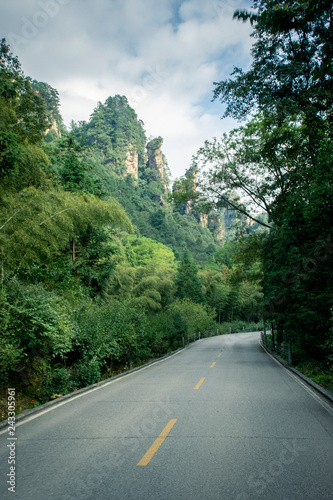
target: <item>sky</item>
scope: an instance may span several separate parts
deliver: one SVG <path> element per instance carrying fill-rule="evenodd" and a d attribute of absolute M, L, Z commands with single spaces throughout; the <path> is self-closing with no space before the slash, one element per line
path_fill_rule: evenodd
<path fill-rule="evenodd" d="M 223 107 L 219 101 L 212 102 L 214 82 L 227 79 L 235 66 L 248 69 L 251 62 L 251 25 L 232 19 L 235 10 L 248 7 L 248 0 L 12 0 L 0 0 L 0 38 L 5 38 L 13 53 L 17 55 L 26 76 L 47 83 L 59 91 L 62 116 L 67 127 L 74 121 L 88 120 L 98 102 L 104 103 L 108 96 L 124 95 L 142 121 L 148 138 L 160 136 L 164 139 L 162 149 L 167 159 L 173 180 L 182 176 L 191 165 L 191 158 L 208 138 L 218 137 L 240 124 L 231 119 L 222 119 Z"/>

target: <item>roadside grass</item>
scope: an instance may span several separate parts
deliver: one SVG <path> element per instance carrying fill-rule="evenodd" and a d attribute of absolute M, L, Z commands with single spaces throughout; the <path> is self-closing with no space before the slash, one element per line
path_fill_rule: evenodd
<path fill-rule="evenodd" d="M 36 399 L 34 399 L 29 395 L 23 394 L 25 393 L 17 389 L 15 396 L 15 413 L 19 414 L 28 409 L 34 408 L 40 404 Z M 6 420 L 8 416 L 8 387 L 4 386 L 0 388 L 0 421 Z"/>
<path fill-rule="evenodd" d="M 333 369 L 326 364 L 322 362 L 311 359 L 305 359 L 292 366 L 304 375 L 319 385 L 333 394 Z M 268 346 L 268 350 L 270 351 L 271 335 L 267 335 Z"/>
<path fill-rule="evenodd" d="M 320 363 L 315 362 L 312 360 L 304 361 L 296 365 L 295 368 L 302 373 L 307 377 L 315 382 L 319 385 L 333 394 L 333 373 L 332 369 L 328 368 L 324 365 Z"/>

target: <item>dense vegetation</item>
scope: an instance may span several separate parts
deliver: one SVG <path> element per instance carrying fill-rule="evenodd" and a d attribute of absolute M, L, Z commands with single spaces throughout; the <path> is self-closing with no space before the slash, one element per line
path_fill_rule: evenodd
<path fill-rule="evenodd" d="M 332 317 L 332 141 L 332 8 L 330 2 L 258 0 L 253 2 L 254 12 L 237 12 L 235 17 L 253 23 L 253 64 L 247 73 L 236 67 L 230 79 L 215 84 L 215 98 L 226 104 L 225 115 L 249 121 L 221 139 L 205 142 L 184 179 L 177 181 L 170 196 L 167 163 L 162 151 L 163 138 L 147 139 L 143 124 L 123 96 L 109 97 L 104 104 L 98 103 L 88 122 L 72 123 L 70 133 L 65 129 L 59 111 L 58 93 L 47 84 L 28 79 L 3 39 L 0 46 L 0 369 L 2 384 L 14 384 L 39 401 L 82 387 L 181 346 L 183 340 L 200 331 L 206 334 L 242 330 L 246 323 L 263 320 L 273 328 L 273 337 L 291 343 L 295 362 L 314 360 L 317 366 L 329 368 L 333 360 Z"/>
<path fill-rule="evenodd" d="M 226 105 L 225 115 L 240 119 L 250 118 L 246 125 L 235 130 L 218 141 L 207 141 L 196 157 L 194 166 L 198 170 L 204 166 L 206 177 L 202 177 L 201 188 L 205 202 L 220 207 L 230 206 L 269 229 L 259 242 L 263 269 L 262 285 L 264 293 L 263 314 L 273 329 L 273 338 L 292 343 L 295 361 L 302 362 L 307 359 L 314 359 L 327 367 L 332 366 L 333 354 L 332 321 L 333 250 L 332 244 L 333 204 L 333 180 L 332 147 L 333 132 L 332 67 L 332 2 L 259 0 L 253 2 L 254 12 L 236 12 L 235 17 L 252 23 L 254 42 L 252 50 L 253 63 L 247 73 L 236 67 L 230 79 L 215 84 L 214 96 Z M 267 214 L 266 220 L 259 220 L 263 211 Z"/>
<path fill-rule="evenodd" d="M 71 133 L 65 129 L 59 111 L 58 93 L 48 85 L 27 78 L 3 39 L 0 48 L 0 253 L 1 284 L 0 289 L 0 367 L 1 383 L 14 385 L 39 402 L 94 382 L 181 346 L 183 340 L 199 331 L 203 334 L 229 331 L 233 328 L 242 329 L 246 322 L 259 320 L 259 301 L 262 296 L 258 276 L 251 271 L 254 261 L 240 268 L 237 244 L 231 242 L 223 246 L 212 228 L 204 227 L 197 212 L 183 211 L 169 200 L 167 162 L 161 151 L 163 139 L 159 137 L 148 142 L 142 124 L 124 96 L 109 97 L 104 104 L 99 103 L 88 122 L 73 123 Z M 128 174 L 128 155 L 137 159 L 137 175 Z M 146 145 L 149 155 L 157 162 L 151 163 L 145 151 Z"/>

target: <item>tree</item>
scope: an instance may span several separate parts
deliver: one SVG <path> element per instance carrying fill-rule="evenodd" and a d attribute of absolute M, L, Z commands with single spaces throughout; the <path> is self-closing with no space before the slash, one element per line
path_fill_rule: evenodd
<path fill-rule="evenodd" d="M 44 169 L 48 162 L 45 153 L 39 148 L 49 123 L 44 100 L 32 87 L 30 78 L 24 76 L 18 59 L 14 57 L 4 39 L 0 43 L 0 180 L 2 184 L 17 190 L 32 184 L 38 186 L 46 181 Z"/>
<path fill-rule="evenodd" d="M 173 268 L 164 264 L 157 265 L 152 263 L 145 267 L 140 267 L 136 269 L 135 281 L 136 285 L 133 289 L 133 297 L 137 297 L 140 302 L 146 306 L 149 310 L 158 311 L 167 306 L 173 299 L 175 292 L 175 285 L 174 280 L 175 272 Z"/>
<path fill-rule="evenodd" d="M 253 6 L 256 10 L 255 14 L 244 11 L 235 13 L 234 17 L 244 20 L 249 19 L 254 27 L 253 36 L 255 40 L 252 50 L 253 61 L 250 70 L 245 73 L 240 68 L 235 68 L 231 79 L 216 83 L 214 97 L 227 104 L 225 115 L 242 119 L 255 109 L 262 110 L 276 116 L 276 124 L 281 124 L 296 116 L 304 124 L 311 152 L 311 161 L 315 159 L 316 138 L 320 138 L 322 132 L 327 126 L 327 117 L 331 125 L 333 99 L 331 90 L 333 72 L 331 63 L 333 54 L 332 43 L 332 3 L 326 0 L 303 0 L 296 2 L 273 0 L 253 0 Z"/>
<path fill-rule="evenodd" d="M 221 143 L 207 143 L 200 153 L 204 162 L 214 164 L 205 187 L 214 202 L 223 206 L 228 205 L 257 220 L 257 214 L 264 210 L 268 215 L 267 227 L 271 230 L 263 241 L 263 262 L 266 317 L 277 323 L 281 340 L 285 329 L 287 337 L 303 352 L 322 359 L 328 340 L 331 302 L 332 257 L 329 229 L 333 224 L 332 191 L 333 167 L 332 163 L 333 115 L 332 78 L 332 3 L 327 1 L 301 0 L 297 2 L 274 0 L 254 0 L 255 12 L 236 12 L 234 17 L 252 22 L 254 39 L 252 64 L 247 73 L 236 67 L 231 78 L 215 84 L 214 98 L 226 104 L 225 115 L 240 119 L 252 116 L 250 123 L 226 136 Z M 241 197 L 236 201 L 229 197 L 234 189 Z"/>
<path fill-rule="evenodd" d="M 132 231 L 132 226 L 122 207 L 114 199 L 102 200 L 90 194 L 80 195 L 54 189 L 44 191 L 31 187 L 22 190 L 15 194 L 10 193 L 3 195 L 0 207 L 0 265 L 3 270 L 5 266 L 12 271 L 21 268 L 28 268 L 33 263 L 44 263 L 67 248 L 72 239 L 82 236 L 93 227 L 97 229 L 108 225 L 116 227 L 122 227 Z"/>
<path fill-rule="evenodd" d="M 125 246 L 126 256 L 129 263 L 134 266 L 145 266 L 148 264 L 163 264 L 173 266 L 175 257 L 171 249 L 161 243 L 146 237 L 133 235 L 127 235 L 125 239 L 124 238 Z"/>
<path fill-rule="evenodd" d="M 253 36 L 255 40 L 252 51 L 253 60 L 250 70 L 245 73 L 240 68 L 235 68 L 231 79 L 215 83 L 214 97 L 227 105 L 224 116 L 243 119 L 254 112 L 259 112 L 259 120 L 252 121 L 248 126 L 233 134 L 222 149 L 210 146 L 206 155 L 212 155 L 213 160 L 221 158 L 226 167 L 215 173 L 215 180 L 224 182 L 220 189 L 239 187 L 257 205 L 261 206 L 275 223 L 279 222 L 273 210 L 272 203 L 276 206 L 296 190 L 307 198 L 317 164 L 323 160 L 323 149 L 328 148 L 332 141 L 333 100 L 331 91 L 332 83 L 332 3 L 325 0 L 318 2 L 313 0 L 294 3 L 276 0 L 259 0 L 252 3 L 257 13 L 236 12 L 234 17 L 245 20 L 249 19 L 254 27 Z M 245 186 L 244 168 L 250 171 L 249 186 Z M 224 194 L 220 198 L 227 202 Z"/>
<path fill-rule="evenodd" d="M 50 122 L 52 123 L 52 127 L 55 131 L 57 135 L 59 135 L 66 130 L 63 121 L 62 117 L 59 110 L 60 105 L 59 94 L 57 90 L 53 88 L 48 84 L 44 82 L 39 82 L 33 79 L 32 84 L 32 88 L 37 91 L 44 100 Z"/>
<path fill-rule="evenodd" d="M 277 199 L 283 200 L 288 194 L 308 181 L 308 173 L 304 172 L 301 165 L 307 163 L 308 151 L 304 144 L 303 127 L 295 122 L 285 123 L 277 129 L 274 120 L 262 114 L 255 117 L 246 125 L 224 135 L 221 141 L 214 140 L 205 142 L 205 146 L 199 150 L 194 160 L 197 169 L 204 172 L 200 186 L 206 201 L 219 208 L 226 208 L 238 211 L 259 225 L 269 229 L 271 225 L 263 215 L 267 213 L 268 221 L 272 221 L 274 207 Z"/>
<path fill-rule="evenodd" d="M 41 96 L 33 89 L 30 77 L 25 77 L 18 60 L 10 51 L 9 47 L 3 38 L 0 43 L 0 95 L 2 124 L 8 126 L 21 144 L 26 140 L 33 144 L 39 143 L 43 139 L 45 131 L 50 124 L 47 114 L 45 102 Z"/>
<path fill-rule="evenodd" d="M 204 331 L 213 326 L 215 326 L 214 319 L 216 314 L 215 310 L 201 304 L 195 303 L 187 298 L 179 299 L 175 301 L 168 307 L 168 311 L 172 316 L 175 324 L 174 328 L 179 337 L 184 334 L 191 335 L 196 332 L 200 331 Z"/>
<path fill-rule="evenodd" d="M 177 288 L 176 296 L 182 299 L 186 298 L 191 300 L 196 303 L 205 303 L 206 300 L 203 291 L 202 283 L 198 275 L 198 270 L 194 260 L 192 256 L 187 248 L 185 248 L 177 273 L 176 279 L 175 283 Z"/>
<path fill-rule="evenodd" d="M 229 281 L 229 273 L 225 267 L 222 272 L 211 268 L 198 272 L 204 286 L 208 305 L 215 309 L 217 313 L 217 317 L 219 324 L 222 319 L 228 320 L 225 316 L 230 302 L 231 287 Z"/>
<path fill-rule="evenodd" d="M 0 307 L 0 321 L 1 329 L 0 342 L 0 375 L 6 378 L 10 372 L 21 372 L 22 376 L 26 368 L 29 374 L 33 371 L 37 371 L 50 362 L 51 358 L 63 358 L 70 349 L 75 332 L 75 326 L 71 323 L 68 304 L 64 304 L 60 297 L 53 293 L 47 292 L 39 285 L 24 285 L 14 279 L 6 283 L 6 287 L 2 286 L 2 301 Z M 8 367 L 7 356 L 9 356 L 13 364 Z M 6 321 L 1 320 L 6 315 Z"/>

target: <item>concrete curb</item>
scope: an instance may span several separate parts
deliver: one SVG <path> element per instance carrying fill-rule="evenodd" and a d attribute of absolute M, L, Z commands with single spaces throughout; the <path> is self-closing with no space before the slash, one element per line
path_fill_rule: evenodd
<path fill-rule="evenodd" d="M 333 403 L 333 395 L 328 391 L 296 369 L 291 366 L 289 366 L 287 362 L 279 356 L 269 350 L 265 347 L 260 338 L 260 344 L 264 351 L 269 354 L 273 357 L 281 364 L 287 369 L 296 375 L 322 395 L 324 397 Z"/>
<path fill-rule="evenodd" d="M 87 386 L 53 400 L 40 405 L 35 408 L 26 410 L 23 412 L 15 416 L 15 421 L 16 423 L 23 420 L 28 417 L 32 414 L 36 414 L 43 411 L 48 407 L 56 405 L 61 402 L 65 400 L 74 398 L 78 395 L 89 391 L 92 389 L 105 385 L 111 381 L 114 381 L 123 377 L 129 374 L 133 373 L 163 360 L 174 355 L 196 343 L 194 342 L 187 346 L 178 348 L 177 350 L 170 353 L 164 355 L 159 358 L 154 359 L 144 364 L 126 371 L 118 375 L 109 378 L 91 385 Z M 8 425 L 7 419 L 0 423 L 0 430 Z"/>
<path fill-rule="evenodd" d="M 40 405 L 38 407 L 26 410 L 23 412 L 15 416 L 15 423 L 16 423 L 28 417 L 32 414 L 36 414 L 43 411 L 47 408 L 58 404 L 68 399 L 74 398 L 78 395 L 89 391 L 92 389 L 103 386 L 111 381 L 114 381 L 134 372 L 138 371 L 161 361 L 178 353 L 183 350 L 188 348 L 205 339 L 197 339 L 196 341 L 177 349 L 158 358 L 152 360 L 144 364 L 121 373 L 122 374 L 117 375 L 96 383 L 77 390 L 77 391 L 64 395 L 58 398 Z M 7 419 L 0 422 L 0 431 L 8 425 Z"/>

